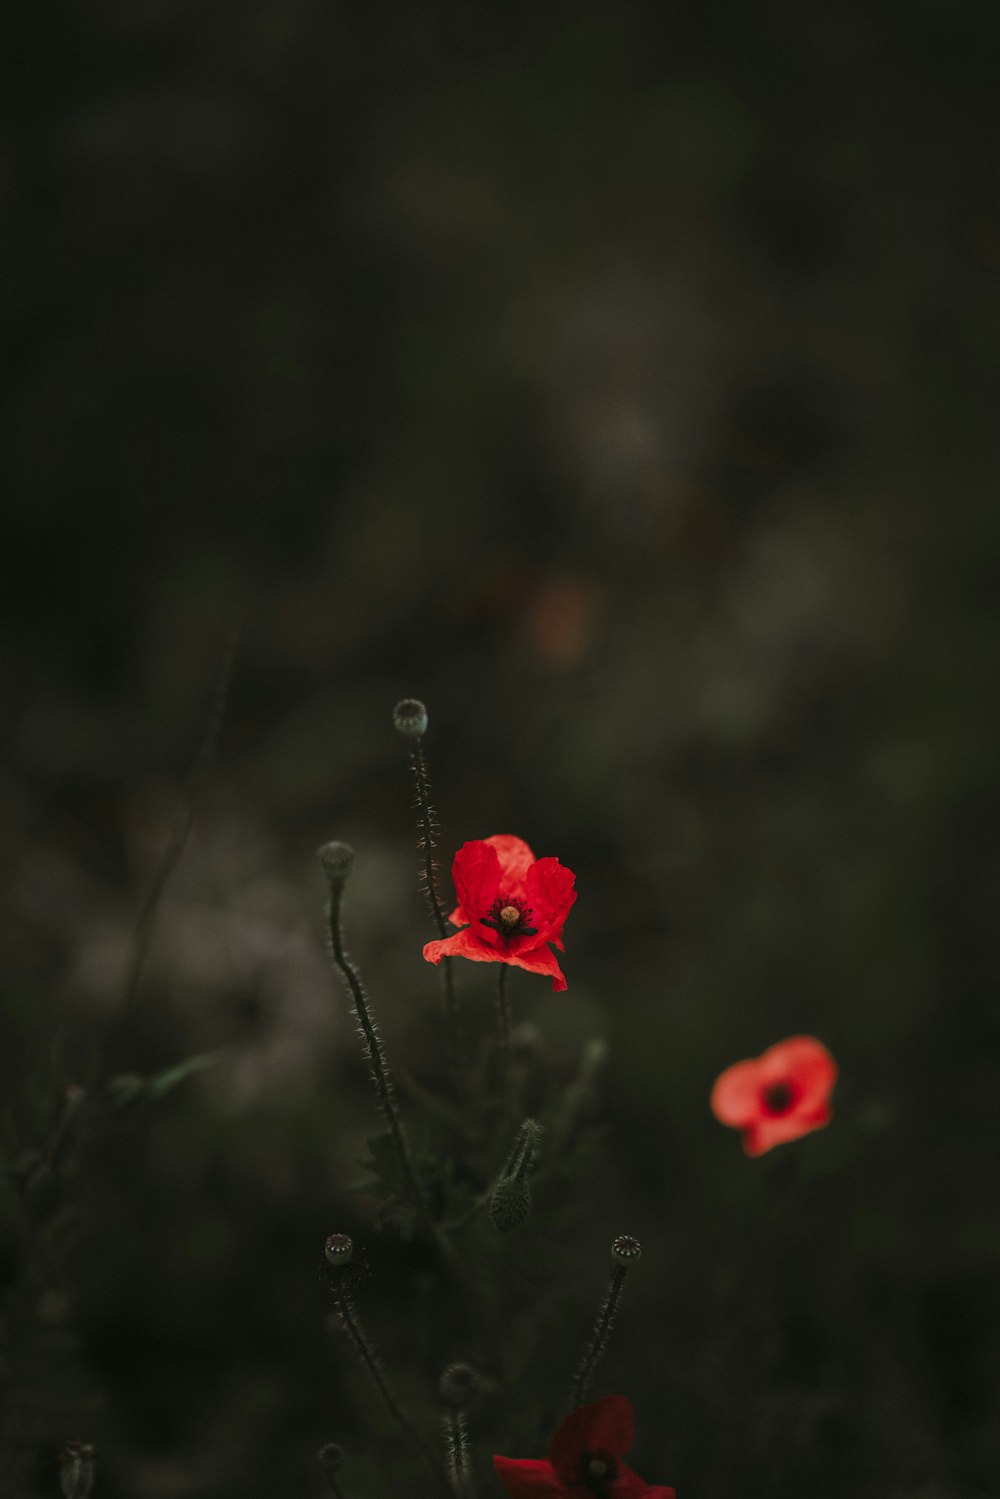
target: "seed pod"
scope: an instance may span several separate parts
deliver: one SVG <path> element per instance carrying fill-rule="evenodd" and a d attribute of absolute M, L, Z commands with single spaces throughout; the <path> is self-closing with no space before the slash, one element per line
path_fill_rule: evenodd
<path fill-rule="evenodd" d="M 334 840 L 326 843 L 317 850 L 317 856 L 328 880 L 333 885 L 342 886 L 349 876 L 355 855 L 352 847 L 345 842 Z"/>
<path fill-rule="evenodd" d="M 403 737 L 420 738 L 425 734 L 428 726 L 428 715 L 426 707 L 421 701 L 414 698 L 407 698 L 397 703 L 393 711 L 393 725 Z"/>
<path fill-rule="evenodd" d="M 326 1241 L 324 1247 L 325 1258 L 330 1265 L 340 1268 L 345 1267 L 350 1263 L 354 1248 L 353 1241 L 347 1234 L 336 1233 L 329 1236 Z"/>
<path fill-rule="evenodd" d="M 615 1264 L 626 1268 L 630 1268 L 637 1264 L 641 1257 L 641 1245 L 637 1239 L 628 1235 L 621 1235 L 614 1240 L 611 1247 L 611 1258 Z"/>
<path fill-rule="evenodd" d="M 531 1192 L 527 1180 L 514 1177 L 503 1177 L 496 1185 L 491 1196 L 489 1207 L 490 1217 L 497 1231 L 505 1234 L 513 1231 L 526 1221 L 530 1215 L 532 1204 Z"/>

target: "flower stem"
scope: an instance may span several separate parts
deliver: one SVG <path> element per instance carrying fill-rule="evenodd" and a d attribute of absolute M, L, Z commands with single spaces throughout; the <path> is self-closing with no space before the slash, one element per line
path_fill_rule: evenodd
<path fill-rule="evenodd" d="M 420 818 L 420 843 L 422 855 L 425 892 L 440 938 L 445 939 L 449 935 L 446 914 L 437 888 L 436 869 L 433 857 L 434 837 L 434 813 L 431 805 L 428 771 L 420 737 L 414 737 L 411 745 L 410 760 Z M 445 956 L 440 963 L 443 975 L 446 1049 L 449 1072 L 454 1082 L 458 1081 L 460 1052 L 457 1005 L 452 960 Z"/>
<path fill-rule="evenodd" d="M 607 1290 L 572 1386 L 571 1403 L 574 1410 L 584 1402 L 597 1366 L 605 1354 L 620 1300 L 622 1290 L 630 1265 L 637 1262 L 641 1253 L 638 1241 L 628 1236 L 619 1236 L 612 1244 L 612 1269 Z"/>
<path fill-rule="evenodd" d="M 505 962 L 500 962 L 499 969 L 496 1002 L 497 1010 L 501 1080 L 501 1086 L 507 1111 L 513 1118 L 514 1084 L 513 1056 L 510 1033 L 511 1029 L 509 1005 L 506 990 L 507 975 L 509 965 Z"/>
<path fill-rule="evenodd" d="M 332 959 L 347 983 L 353 1000 L 352 1011 L 365 1044 L 365 1053 L 372 1065 L 372 1076 L 382 1110 L 386 1117 L 403 1181 L 422 1227 L 436 1246 L 443 1259 L 458 1275 L 470 1291 L 475 1291 L 475 1285 L 463 1261 L 435 1221 L 413 1165 L 408 1139 L 396 1106 L 382 1042 L 369 1001 L 358 973 L 344 950 L 341 926 L 341 905 L 343 890 L 355 855 L 349 845 L 330 841 L 317 852 L 329 886 L 328 924 Z"/>
<path fill-rule="evenodd" d="M 469 1460 L 469 1443 L 466 1416 L 462 1409 L 447 1412 L 444 1418 L 444 1428 L 447 1456 L 448 1473 L 452 1490 L 457 1499 L 475 1499 L 475 1483 Z"/>
<path fill-rule="evenodd" d="M 204 735 L 189 776 L 183 800 L 177 811 L 165 845 L 157 864 L 136 925 L 123 999 L 123 1008 L 129 1008 L 137 998 L 150 949 L 159 912 L 166 890 L 186 850 L 215 761 L 217 748 L 224 721 L 239 643 L 240 631 L 234 627 L 218 669 Z"/>
<path fill-rule="evenodd" d="M 426 1214 L 426 1204 L 413 1165 L 406 1135 L 393 1096 L 391 1079 L 385 1059 L 384 1049 L 370 1004 L 358 973 L 344 950 L 341 926 L 341 907 L 344 881 L 329 879 L 330 897 L 328 911 L 331 951 L 333 960 L 348 985 L 353 1001 L 352 1012 L 358 1022 L 365 1045 L 365 1053 L 372 1065 L 372 1074 L 381 1108 L 387 1120 L 402 1175 L 415 1208 L 422 1214 Z"/>
<path fill-rule="evenodd" d="M 388 1412 L 415 1451 L 419 1454 L 436 1478 L 443 1481 L 450 1493 L 451 1487 L 448 1475 L 429 1446 L 404 1412 L 383 1373 L 374 1350 L 370 1345 L 348 1294 L 342 1291 L 336 1296 L 336 1305 L 342 1324 Z"/>

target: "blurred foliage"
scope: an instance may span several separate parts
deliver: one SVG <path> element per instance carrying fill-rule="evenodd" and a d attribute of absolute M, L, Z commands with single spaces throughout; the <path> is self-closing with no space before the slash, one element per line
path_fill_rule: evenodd
<path fill-rule="evenodd" d="M 433 1429 L 436 1378 L 452 1358 L 476 1361 L 495 1384 L 471 1418 L 476 1452 L 530 1453 L 554 1420 L 603 1287 L 606 1243 L 625 1230 L 644 1242 L 601 1379 L 637 1405 L 636 1469 L 691 1497 L 975 1499 L 1000 1489 L 997 874 L 995 401 L 1000 215 L 992 152 L 1000 14 L 986 2 L 759 5 L 328 3 L 324 0 L 57 0 L 3 12 L 3 552 L 0 813 L 5 855 L 2 1134 L 4 1494 L 55 1496 L 66 1442 L 96 1444 L 95 1499 L 261 1499 L 326 1491 L 315 1449 L 341 1441 L 349 1499 L 383 1492 L 393 1437 L 343 1343 L 330 1333 L 314 1267 L 330 1230 L 350 1231 L 371 1262 L 358 1304 L 403 1399 Z M 493 1252 L 510 1257 L 504 1338 L 489 1342 L 442 1311 L 441 1269 L 431 1250 L 376 1227 L 373 1196 L 354 1190 L 377 1119 L 344 999 L 325 959 L 316 844 L 334 835 L 356 844 L 349 940 L 373 992 L 408 1119 L 444 1095 L 438 979 L 418 953 L 433 931 L 421 901 L 405 757 L 388 715 L 411 692 L 427 700 L 442 865 L 465 838 L 511 830 L 578 872 L 561 997 L 525 977 L 511 992 L 539 1102 L 569 1085 L 590 1037 L 608 1038 L 609 1068 L 584 1161 L 540 1163 L 531 1223 Z M 833 1127 L 756 1163 L 709 1116 L 706 1098 L 722 1067 L 802 1029 L 822 1037 L 842 1066 Z M 137 996 L 125 1005 L 136 926 L 186 798 L 232 628 L 243 627 L 225 722 L 189 839 L 160 901 Z M 489 978 L 470 965 L 461 987 L 471 1055 L 491 1026 Z M 209 1054 L 215 1063 L 166 1091 L 172 1070 Z M 147 1080 L 133 1106 L 108 1088 L 121 1077 Z"/>

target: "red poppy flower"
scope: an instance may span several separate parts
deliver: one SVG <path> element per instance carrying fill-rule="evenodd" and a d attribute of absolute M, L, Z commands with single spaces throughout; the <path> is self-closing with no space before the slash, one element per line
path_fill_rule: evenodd
<path fill-rule="evenodd" d="M 830 1095 L 839 1071 L 834 1058 L 817 1039 L 799 1035 L 776 1044 L 756 1059 L 742 1061 L 725 1070 L 714 1083 L 710 1103 L 717 1120 L 742 1131 L 744 1152 L 752 1156 L 763 1154 L 777 1144 L 791 1141 L 827 1124 L 832 1116 Z"/>
<path fill-rule="evenodd" d="M 514 1459 L 494 1455 L 492 1463 L 506 1492 L 513 1499 L 538 1499 L 538 1495 L 552 1499 L 677 1499 L 673 1487 L 648 1484 L 621 1461 L 635 1442 L 634 1412 L 627 1397 L 613 1395 L 576 1409 L 555 1432 L 546 1460 Z"/>
<path fill-rule="evenodd" d="M 511 835 L 495 835 L 489 839 L 466 842 L 455 856 L 452 872 L 459 903 L 450 918 L 455 924 L 466 923 L 454 936 L 425 944 L 423 951 L 425 959 L 437 965 L 444 956 L 461 956 L 476 961 L 500 961 L 551 977 L 554 991 L 566 990 L 567 984 L 549 944 L 553 942 L 562 949 L 561 932 L 576 895 L 574 888 L 575 875 L 552 856 L 536 860 L 527 844 Z"/>

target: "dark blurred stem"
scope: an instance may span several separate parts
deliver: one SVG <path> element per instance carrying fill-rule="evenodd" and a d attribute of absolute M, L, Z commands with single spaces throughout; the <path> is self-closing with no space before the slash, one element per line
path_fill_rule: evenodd
<path fill-rule="evenodd" d="M 383 1046 L 368 999 L 359 976 L 344 949 L 341 928 L 341 911 L 342 885 L 330 883 L 329 928 L 333 961 L 345 979 L 352 996 L 354 1013 L 360 1025 L 381 1107 L 387 1120 L 400 1168 L 413 1204 L 422 1215 L 426 1216 L 426 1205 L 414 1170 L 406 1137 L 392 1092 L 391 1080 L 385 1060 Z"/>
<path fill-rule="evenodd" d="M 605 1353 L 624 1282 L 628 1272 L 625 1266 L 615 1265 L 611 1274 L 607 1291 L 575 1378 L 572 1388 L 571 1406 L 574 1410 L 583 1403 L 596 1368 Z"/>
<path fill-rule="evenodd" d="M 433 857 L 434 831 L 427 766 L 421 742 L 418 738 L 411 748 L 411 768 L 413 773 L 420 816 L 421 847 L 424 864 L 424 874 L 427 896 L 440 938 L 445 939 L 449 935 L 446 915 L 437 888 L 435 867 Z M 442 961 L 445 1010 L 445 1028 L 447 1063 L 452 1080 L 457 1084 L 460 1077 L 460 1048 L 458 1030 L 458 1015 L 452 961 L 446 956 Z"/>
<path fill-rule="evenodd" d="M 362 1328 L 349 1296 L 342 1293 L 337 1296 L 336 1304 L 342 1323 L 386 1409 L 411 1446 L 420 1456 L 437 1479 L 443 1481 L 449 1493 L 451 1486 L 448 1476 L 432 1450 L 412 1424 L 400 1405 L 389 1385 Z"/>
<path fill-rule="evenodd" d="M 514 1085 L 513 1058 L 510 1033 L 511 1029 L 509 1004 L 506 991 L 507 975 L 509 965 L 505 962 L 500 962 L 496 1002 L 497 1010 L 501 1080 L 501 1088 L 508 1113 L 513 1115 L 513 1101 Z"/>
<path fill-rule="evenodd" d="M 124 1007 L 130 1006 L 138 993 L 152 940 L 158 910 L 170 880 L 183 855 L 199 810 L 207 781 L 213 766 L 229 694 L 239 641 L 239 630 L 234 628 L 217 674 L 206 730 L 188 780 L 185 797 L 177 813 L 165 847 L 155 870 L 151 884 L 137 922 L 131 960 L 125 986 Z"/>

